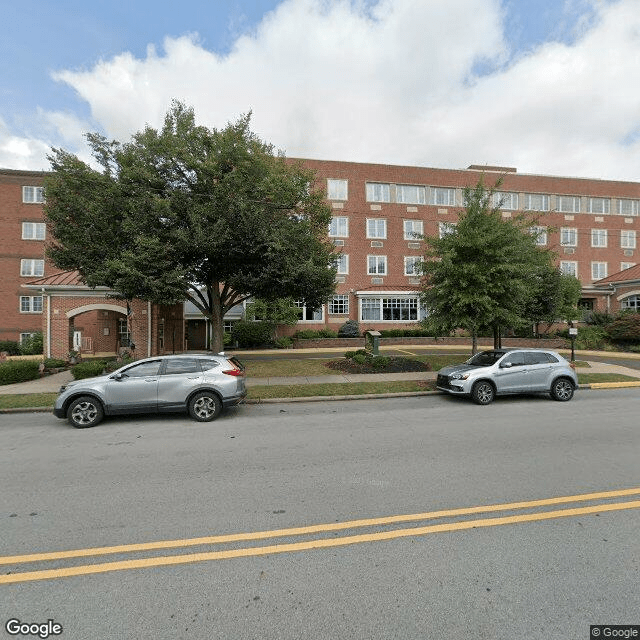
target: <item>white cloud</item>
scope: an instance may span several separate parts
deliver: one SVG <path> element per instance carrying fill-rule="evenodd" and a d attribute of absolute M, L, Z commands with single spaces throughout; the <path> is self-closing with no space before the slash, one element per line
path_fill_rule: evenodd
<path fill-rule="evenodd" d="M 46 156 L 49 151 L 48 144 L 38 139 L 12 134 L 5 122 L 0 117 L 0 167 L 5 168 L 31 170 L 45 170 L 49 168 L 49 164 L 46 160 Z"/>
<path fill-rule="evenodd" d="M 148 123 L 158 127 L 173 97 L 192 105 L 201 124 L 218 127 L 252 109 L 254 130 L 291 156 L 451 167 L 480 163 L 512 165 L 523 171 L 637 180 L 640 163 L 640 68 L 636 62 L 640 48 L 640 11 L 636 0 L 621 0 L 611 3 L 594 0 L 589 23 L 581 24 L 571 44 L 549 43 L 510 61 L 503 34 L 504 18 L 501 0 L 450 0 L 441 3 L 418 0 L 284 0 L 252 33 L 239 37 L 226 57 L 206 51 L 195 35 L 166 39 L 161 53 L 150 48 L 142 60 L 126 52 L 83 71 L 61 71 L 54 77 L 72 87 L 90 107 L 92 118 L 108 136 L 124 140 Z M 71 142 L 79 123 L 52 114 L 47 120 Z M 479 76 L 474 73 L 479 65 L 495 71 Z"/>

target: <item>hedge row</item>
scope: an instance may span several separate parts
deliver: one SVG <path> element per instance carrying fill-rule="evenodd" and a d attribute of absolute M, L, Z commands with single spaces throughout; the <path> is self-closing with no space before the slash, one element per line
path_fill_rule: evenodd
<path fill-rule="evenodd" d="M 36 379 L 40 376 L 39 363 L 36 361 L 11 361 L 0 364 L 0 384 L 3 385 L 23 382 Z"/>

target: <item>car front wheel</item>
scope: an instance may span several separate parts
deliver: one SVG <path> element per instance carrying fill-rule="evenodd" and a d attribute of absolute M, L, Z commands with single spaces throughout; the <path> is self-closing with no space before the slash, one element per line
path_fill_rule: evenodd
<path fill-rule="evenodd" d="M 473 386 L 471 395 L 472 399 L 476 404 L 487 405 L 493 401 L 495 394 L 494 388 L 491 383 L 484 381 L 480 381 Z"/>
<path fill-rule="evenodd" d="M 201 422 L 207 422 L 216 419 L 219 415 L 222 409 L 222 403 L 219 397 L 214 392 L 200 392 L 193 396 L 189 403 L 188 407 L 190 415 L 194 420 Z"/>
<path fill-rule="evenodd" d="M 567 378 L 561 378 L 554 381 L 551 388 L 551 395 L 554 400 L 561 401 L 568 401 L 574 396 L 574 386 Z"/>
<path fill-rule="evenodd" d="M 101 403 L 93 397 L 87 396 L 82 396 L 73 401 L 69 406 L 67 413 L 67 420 L 76 428 L 86 428 L 95 426 L 104 418 L 104 412 Z"/>

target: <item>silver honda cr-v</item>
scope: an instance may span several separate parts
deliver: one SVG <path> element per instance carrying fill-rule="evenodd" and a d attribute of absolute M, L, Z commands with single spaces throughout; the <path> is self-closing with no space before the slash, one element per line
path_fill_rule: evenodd
<path fill-rule="evenodd" d="M 519 393 L 548 393 L 557 401 L 568 401 L 573 397 L 574 391 L 578 386 L 578 379 L 572 364 L 555 351 L 540 349 L 511 349 L 507 348 L 481 351 L 464 363 L 449 366 L 439 370 L 437 378 L 437 389 L 451 394 L 469 396 L 478 404 L 490 404 L 496 395 Z"/>

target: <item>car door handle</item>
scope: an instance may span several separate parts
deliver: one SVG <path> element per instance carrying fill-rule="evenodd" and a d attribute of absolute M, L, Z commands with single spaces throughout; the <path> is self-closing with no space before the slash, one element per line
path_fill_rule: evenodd
<path fill-rule="evenodd" d="M 191 380 L 195 380 L 200 379 L 201 376 L 187 376 L 187 379 Z"/>
<path fill-rule="evenodd" d="M 155 382 L 158 380 L 155 378 L 147 378 L 146 377 L 145 382 Z"/>

